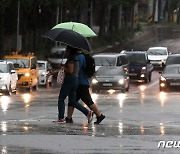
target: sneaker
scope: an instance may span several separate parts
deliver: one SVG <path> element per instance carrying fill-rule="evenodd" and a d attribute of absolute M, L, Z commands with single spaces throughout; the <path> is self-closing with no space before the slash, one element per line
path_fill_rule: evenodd
<path fill-rule="evenodd" d="M 97 121 L 93 123 L 96 124 L 100 124 L 100 123 L 105 117 L 105 116 L 101 114 L 101 116 L 97 117 Z"/>
<path fill-rule="evenodd" d="M 66 123 L 73 123 L 73 119 L 71 118 L 66 117 L 66 119 L 65 117 Z"/>
<path fill-rule="evenodd" d="M 88 123 L 91 123 L 93 118 L 93 112 L 91 111 L 90 110 L 87 116 L 88 120 Z"/>
<path fill-rule="evenodd" d="M 65 123 L 67 121 L 64 119 L 58 119 L 60 120 L 55 120 L 52 122 L 59 123 Z"/>

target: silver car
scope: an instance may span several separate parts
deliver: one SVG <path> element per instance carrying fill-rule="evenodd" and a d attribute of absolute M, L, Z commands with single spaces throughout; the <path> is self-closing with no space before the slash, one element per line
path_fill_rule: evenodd
<path fill-rule="evenodd" d="M 51 86 L 52 84 L 52 76 L 51 71 L 52 73 L 52 68 L 49 62 L 48 61 L 38 60 L 39 74 L 38 83 L 39 85 L 43 85 L 47 87 L 47 86 Z"/>
<path fill-rule="evenodd" d="M 122 90 L 120 91 L 124 92 L 129 90 L 129 78 L 128 73 L 122 68 L 124 67 L 107 66 L 101 66 L 96 73 L 94 78 L 91 81 L 91 86 L 92 92 L 99 92 L 101 90 L 111 90 L 109 89 L 116 90 Z"/>

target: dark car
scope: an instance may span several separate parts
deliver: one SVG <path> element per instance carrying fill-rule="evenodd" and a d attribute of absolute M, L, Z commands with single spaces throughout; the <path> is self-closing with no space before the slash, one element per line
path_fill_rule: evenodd
<path fill-rule="evenodd" d="M 170 90 L 172 88 L 180 89 L 180 66 L 179 64 L 175 64 L 173 65 L 167 65 L 164 69 L 159 79 L 159 87 L 160 91 Z"/>
<path fill-rule="evenodd" d="M 145 82 L 146 83 L 150 82 L 151 80 L 152 73 L 153 69 L 153 66 L 148 59 L 148 56 L 146 52 L 144 51 L 123 51 L 127 56 L 128 57 L 129 65 L 129 76 L 131 80 L 140 80 Z"/>
<path fill-rule="evenodd" d="M 99 68 L 91 82 L 91 88 L 93 92 L 99 92 L 101 90 L 109 90 L 111 89 L 116 90 L 120 90 L 124 92 L 129 90 L 129 77 L 123 68 L 124 67 L 108 66 L 104 66 L 100 68 Z"/>
<path fill-rule="evenodd" d="M 169 55 L 166 61 L 165 66 L 168 65 L 176 64 L 180 64 L 180 54 L 173 54 Z"/>

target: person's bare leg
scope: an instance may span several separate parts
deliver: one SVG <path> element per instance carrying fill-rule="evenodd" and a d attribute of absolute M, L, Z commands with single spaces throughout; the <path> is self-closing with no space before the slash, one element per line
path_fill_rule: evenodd
<path fill-rule="evenodd" d="M 101 116 L 101 114 L 96 105 L 97 104 L 92 104 L 89 108 L 95 113 L 97 117 Z"/>
<path fill-rule="evenodd" d="M 68 119 L 72 118 L 73 113 L 74 111 L 74 107 L 72 106 L 68 106 L 67 113 L 67 117 Z"/>

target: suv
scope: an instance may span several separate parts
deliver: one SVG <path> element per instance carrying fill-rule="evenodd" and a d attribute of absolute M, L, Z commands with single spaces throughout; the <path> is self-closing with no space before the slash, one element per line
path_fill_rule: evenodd
<path fill-rule="evenodd" d="M 124 68 L 125 72 L 128 72 L 129 66 L 129 64 L 128 59 L 126 55 L 122 53 L 100 53 L 93 56 L 93 57 L 95 61 L 95 66 L 96 66 L 95 70 L 97 71 L 100 67 L 105 66 L 122 66 Z"/>
<path fill-rule="evenodd" d="M 148 56 L 146 52 L 144 51 L 122 51 L 127 55 L 129 62 L 129 75 L 130 79 L 141 80 L 142 80 L 146 83 L 150 82 L 151 80 L 152 72 L 153 70 L 153 66 L 148 59 Z"/>
<path fill-rule="evenodd" d="M 168 57 L 169 53 L 167 47 L 152 47 L 147 50 L 148 58 L 153 65 L 153 66 L 163 68 L 164 64 L 165 65 L 167 57 Z"/>
<path fill-rule="evenodd" d="M 6 61 L 2 61 L 1 59 L 0 64 L 0 93 L 5 93 L 6 95 L 10 95 L 12 91 L 13 92 L 16 93 L 17 86 L 17 82 L 18 78 L 17 74 L 12 62 Z"/>
<path fill-rule="evenodd" d="M 4 57 L 4 59 L 12 62 L 13 63 L 16 70 L 18 74 L 18 87 L 20 88 L 24 88 L 30 91 L 31 91 L 33 87 L 36 90 L 38 87 L 38 70 L 37 59 L 34 55 L 33 53 L 25 54 L 20 54 L 20 55 L 16 53 L 12 53 L 11 55 L 8 55 Z"/>

